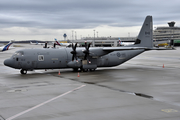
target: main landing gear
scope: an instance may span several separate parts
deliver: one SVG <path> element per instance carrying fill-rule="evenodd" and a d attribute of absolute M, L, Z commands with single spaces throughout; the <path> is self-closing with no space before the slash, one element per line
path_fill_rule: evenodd
<path fill-rule="evenodd" d="M 86 69 L 80 68 L 81 73 L 82 72 L 95 71 L 97 69 Z M 74 73 L 75 72 L 78 72 L 79 70 L 79 68 L 73 68 Z"/>
<path fill-rule="evenodd" d="M 91 72 L 97 70 L 95 69 L 81 69 L 81 71 L 86 72 L 90 71 Z"/>
<path fill-rule="evenodd" d="M 27 74 L 27 70 L 21 69 L 20 72 L 22 74 Z"/>
<path fill-rule="evenodd" d="M 78 71 L 79 68 L 73 68 L 74 73 L 75 72 L 79 72 Z"/>

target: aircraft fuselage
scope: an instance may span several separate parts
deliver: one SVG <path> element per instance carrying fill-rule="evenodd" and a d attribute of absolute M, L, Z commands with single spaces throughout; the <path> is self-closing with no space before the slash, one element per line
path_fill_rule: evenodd
<path fill-rule="evenodd" d="M 42 49 L 23 49 L 15 52 L 10 59 L 7 59 L 4 63 L 8 66 L 17 69 L 29 70 L 44 69 L 53 69 L 72 68 L 81 68 L 86 65 L 89 65 L 89 67 L 94 66 L 91 68 L 95 69 L 97 67 L 110 67 L 119 65 L 130 59 L 139 54 L 143 52 L 145 51 L 143 50 L 136 50 L 130 51 L 132 50 L 124 51 L 118 51 L 110 52 L 110 53 L 103 56 L 98 56 L 89 58 L 89 59 L 85 64 L 82 60 L 78 59 L 78 63 L 76 60 L 72 61 L 72 55 L 71 53 L 72 49 L 70 48 L 65 48 L 55 49 L 57 48 L 51 49 L 46 48 Z M 83 47 L 82 50 L 84 49 Z"/>

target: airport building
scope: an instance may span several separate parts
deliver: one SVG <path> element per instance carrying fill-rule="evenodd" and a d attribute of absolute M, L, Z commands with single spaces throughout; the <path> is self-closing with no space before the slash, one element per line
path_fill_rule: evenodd
<path fill-rule="evenodd" d="M 138 36 L 134 37 L 114 37 L 108 36 L 110 37 L 84 37 L 80 39 L 76 40 L 69 40 L 63 39 L 65 40 L 60 40 L 61 43 L 65 43 L 70 42 L 68 43 L 74 42 L 72 43 L 78 42 L 82 47 L 84 44 L 86 40 L 88 43 L 92 43 L 92 46 L 98 46 L 96 47 L 104 46 L 111 47 L 109 46 L 115 47 L 119 45 L 119 40 L 121 40 L 123 42 L 135 42 L 135 41 L 137 37 Z M 175 22 L 169 22 L 168 25 L 170 26 L 160 27 L 156 27 L 154 31 L 153 32 L 153 39 L 154 41 L 169 40 L 174 40 L 174 43 L 173 43 L 176 47 L 176 45 L 180 46 L 180 27 L 175 26 Z M 39 43 L 43 42 L 47 42 L 47 41 L 28 40 L 27 40 L 25 41 L 15 41 L 15 43 L 29 43 L 30 41 L 39 42 Z M 8 41 L 0 41 L 0 43 L 6 43 L 10 41 Z M 64 34 L 64 38 L 68 37 L 66 36 L 68 35 Z M 53 41 L 48 41 L 48 42 L 52 42 Z"/>
<path fill-rule="evenodd" d="M 94 37 L 96 38 L 92 37 L 85 37 L 80 40 L 73 40 L 69 42 L 77 42 L 81 44 L 83 46 L 85 41 L 89 43 L 92 43 L 92 45 L 98 47 L 103 46 L 110 47 L 114 47 L 118 46 L 119 42 L 120 39 L 122 42 L 135 42 L 136 38 L 137 37 Z"/>
<path fill-rule="evenodd" d="M 174 40 L 174 45 L 180 45 L 180 27 L 175 27 L 175 22 L 169 22 L 168 25 L 170 26 L 162 27 L 157 27 L 153 32 L 153 40 L 156 41 L 168 40 L 169 43 L 170 40 Z M 118 43 L 120 39 L 123 42 L 135 42 L 136 38 L 137 37 L 113 37 L 109 36 L 111 37 L 85 37 L 81 39 L 83 40 L 75 40 L 78 42 L 82 44 L 83 46 L 84 42 L 84 41 L 91 42 L 95 45 L 93 46 L 118 46 Z"/>
<path fill-rule="evenodd" d="M 153 35 L 154 40 L 174 40 L 174 44 L 176 45 L 180 45 L 180 27 L 175 27 L 174 24 L 175 26 L 175 22 L 170 22 L 168 23 L 169 27 L 158 27 L 154 30 Z"/>

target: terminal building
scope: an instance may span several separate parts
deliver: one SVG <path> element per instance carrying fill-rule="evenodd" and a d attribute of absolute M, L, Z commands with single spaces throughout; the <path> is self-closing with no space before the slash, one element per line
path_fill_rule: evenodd
<path fill-rule="evenodd" d="M 156 41 L 162 41 L 167 40 L 168 42 L 171 41 L 171 44 L 176 45 L 180 45 L 180 27 L 175 27 L 175 22 L 169 22 L 168 25 L 170 26 L 162 27 L 157 27 L 153 32 L 153 40 Z M 80 40 L 73 40 L 69 42 L 77 42 L 81 44 L 83 46 L 85 41 L 89 42 L 89 43 L 91 42 L 93 46 L 110 46 L 115 47 L 119 45 L 119 40 L 121 40 L 123 42 L 135 42 L 136 38 L 137 37 L 85 37 Z"/>
<path fill-rule="evenodd" d="M 85 41 L 89 43 L 92 43 L 92 46 L 100 47 L 104 46 L 105 47 L 115 47 L 119 45 L 119 40 L 121 40 L 123 42 L 135 42 L 136 38 L 137 37 L 94 37 L 96 38 L 92 37 L 86 37 L 82 38 L 82 40 L 73 40 L 69 42 L 77 42 L 81 44 L 83 46 Z"/>
<path fill-rule="evenodd" d="M 174 43 L 172 44 L 176 45 L 180 45 L 180 27 L 175 27 L 174 24 L 175 26 L 175 22 L 170 22 L 168 23 L 169 27 L 158 27 L 154 30 L 153 35 L 153 39 L 158 41 L 159 39 L 159 41 L 162 40 L 173 40 Z"/>

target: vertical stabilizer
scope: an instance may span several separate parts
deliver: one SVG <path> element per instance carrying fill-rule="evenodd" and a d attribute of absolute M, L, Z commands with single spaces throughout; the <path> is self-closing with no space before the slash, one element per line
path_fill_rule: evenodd
<path fill-rule="evenodd" d="M 13 44 L 13 40 L 12 39 L 9 43 L 4 46 L 3 47 L 2 51 L 4 51 L 8 50 L 11 45 Z"/>
<path fill-rule="evenodd" d="M 55 37 L 54 39 L 57 45 L 61 46 L 61 45 L 57 40 Z"/>
<path fill-rule="evenodd" d="M 140 31 L 136 41 L 135 40 L 135 45 L 133 46 L 141 47 L 145 47 L 152 48 L 153 46 L 153 33 L 152 29 L 153 27 L 152 16 L 147 16 Z"/>

